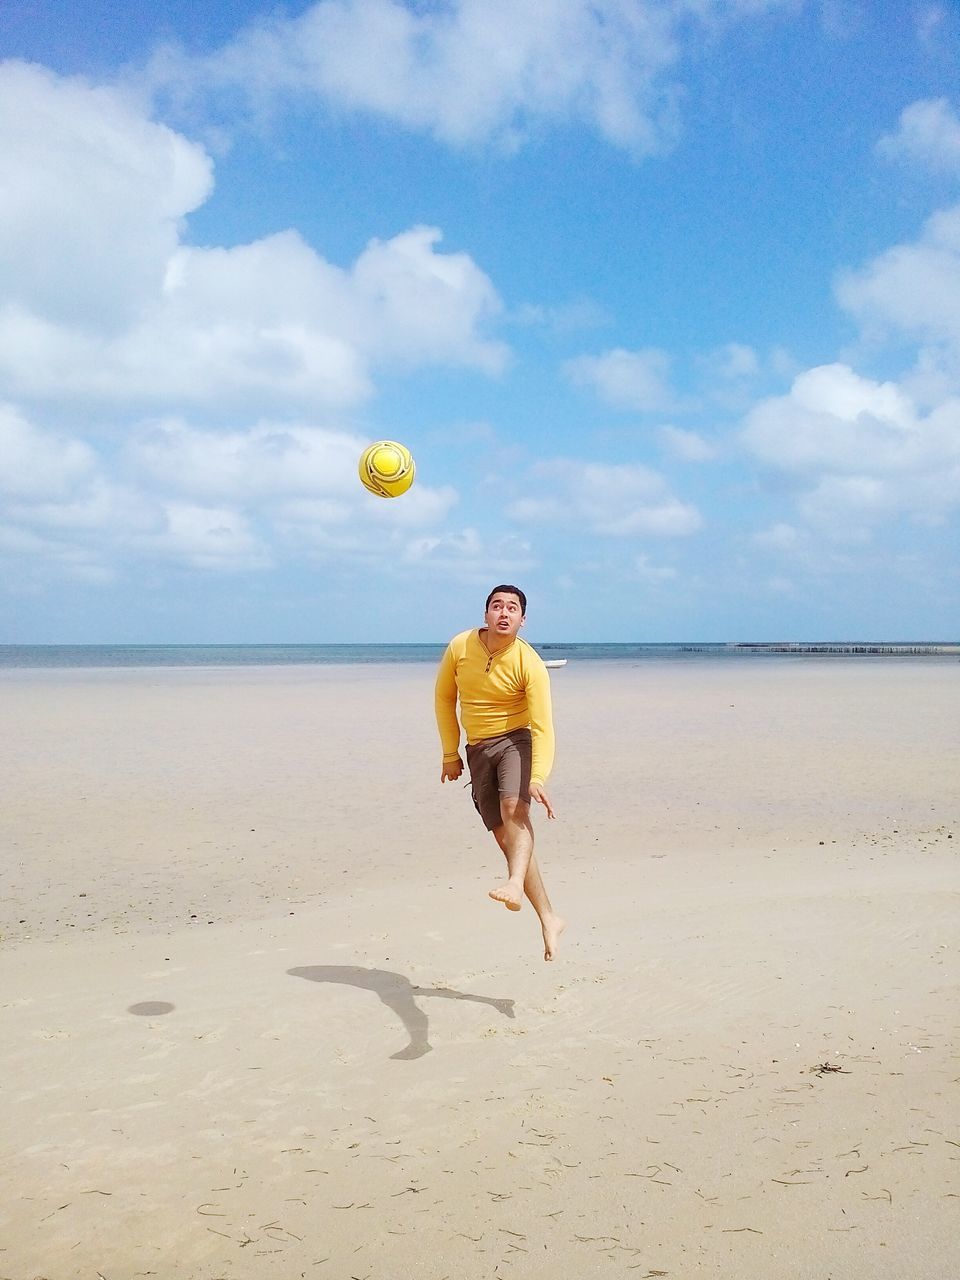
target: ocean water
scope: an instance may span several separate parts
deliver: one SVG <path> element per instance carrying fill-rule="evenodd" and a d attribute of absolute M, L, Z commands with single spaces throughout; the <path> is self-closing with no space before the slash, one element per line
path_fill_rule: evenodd
<path fill-rule="evenodd" d="M 438 663 L 446 643 L 431 644 L 159 645 L 0 645 L 0 668 L 88 668 L 225 667 Z M 707 643 L 584 643 L 538 642 L 533 645 L 547 661 L 636 663 L 654 661 L 689 662 L 717 661 L 828 660 L 901 659 L 905 657 L 958 661 L 960 644 L 948 642 L 876 642 L 868 641 L 791 644 Z"/>

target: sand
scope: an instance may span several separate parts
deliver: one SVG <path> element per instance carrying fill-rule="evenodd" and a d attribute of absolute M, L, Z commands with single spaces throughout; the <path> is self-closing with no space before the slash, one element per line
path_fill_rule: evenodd
<path fill-rule="evenodd" d="M 746 660 L 723 664 L 570 665 L 553 675 L 559 754 L 550 789 L 559 819 L 538 824 L 538 851 L 554 905 L 571 919 L 558 961 L 544 964 L 533 912 L 509 913 L 486 899 L 503 863 L 460 786 L 441 786 L 428 667 L 0 673 L 2 841 L 0 1276 L 12 1280 L 316 1277 L 323 1279 L 647 1276 L 954 1280 L 960 1272 L 960 1074 L 958 912 L 960 663 L 917 660 Z"/>

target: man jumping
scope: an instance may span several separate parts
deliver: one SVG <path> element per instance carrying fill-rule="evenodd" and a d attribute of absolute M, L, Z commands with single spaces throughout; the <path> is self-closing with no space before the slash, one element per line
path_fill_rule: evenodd
<path fill-rule="evenodd" d="M 459 751 L 462 720 L 474 803 L 487 829 L 492 832 L 507 861 L 508 881 L 490 891 L 490 897 L 519 912 L 525 894 L 536 912 L 542 928 L 545 960 L 553 960 L 566 922 L 552 910 L 534 854 L 534 834 L 530 816 L 530 798 L 543 805 L 550 820 L 556 815 L 543 787 L 553 764 L 554 748 L 549 675 L 538 653 L 517 635 L 525 620 L 526 596 L 517 586 L 499 585 L 487 596 L 484 627 L 459 633 L 449 644 L 439 666 L 435 692 L 435 710 L 443 751 L 441 783 L 461 777 L 464 766 Z"/>

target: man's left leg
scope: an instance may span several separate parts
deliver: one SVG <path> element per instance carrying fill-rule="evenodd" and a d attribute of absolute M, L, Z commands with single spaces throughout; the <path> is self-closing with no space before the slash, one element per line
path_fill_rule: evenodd
<path fill-rule="evenodd" d="M 550 961 L 555 958 L 559 940 L 566 927 L 566 921 L 554 911 L 542 879 L 535 852 L 531 852 L 529 863 L 524 882 L 524 893 L 536 912 L 540 922 L 544 946 L 544 959 Z M 506 856 L 507 851 L 503 841 L 504 826 L 493 831 L 498 843 Z"/>

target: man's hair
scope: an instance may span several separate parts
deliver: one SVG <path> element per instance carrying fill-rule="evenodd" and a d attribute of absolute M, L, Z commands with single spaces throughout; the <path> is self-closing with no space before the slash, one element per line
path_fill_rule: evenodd
<path fill-rule="evenodd" d="M 525 593 L 515 585 L 501 584 L 492 589 L 486 600 L 485 607 L 485 612 L 489 609 L 490 603 L 494 596 L 499 593 L 512 594 L 516 595 L 519 599 L 521 607 L 521 613 L 525 617 L 527 601 Z"/>

